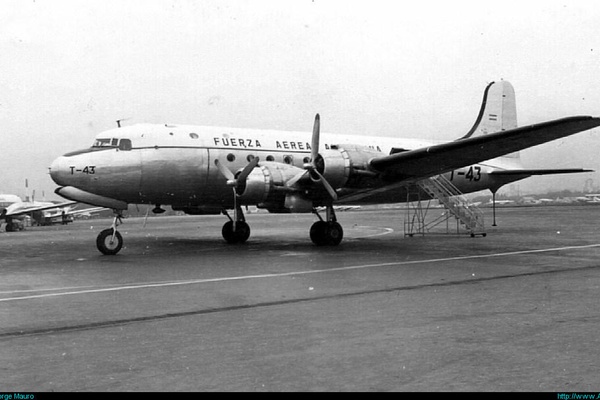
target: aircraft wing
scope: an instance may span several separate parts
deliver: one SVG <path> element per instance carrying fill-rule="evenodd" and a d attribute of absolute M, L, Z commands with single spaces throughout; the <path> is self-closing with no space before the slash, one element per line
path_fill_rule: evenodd
<path fill-rule="evenodd" d="M 104 207 L 90 207 L 90 208 L 74 210 L 67 212 L 66 215 L 73 215 L 84 214 L 89 213 L 90 214 L 108 210 L 109 211 L 111 211 L 111 209 Z"/>
<path fill-rule="evenodd" d="M 370 165 L 373 169 L 382 173 L 384 179 L 390 182 L 397 182 L 422 179 L 514 152 L 557 139 L 600 126 L 600 118 L 588 116 L 574 116 L 485 135 L 468 138 L 462 138 L 455 141 L 375 158 L 370 161 Z"/>
<path fill-rule="evenodd" d="M 48 205 L 42 206 L 37 206 L 33 205 L 29 206 L 22 206 L 17 203 L 15 205 L 19 206 L 12 208 L 12 205 L 6 208 L 6 212 L 3 216 L 13 217 L 34 212 L 47 210 L 51 209 L 60 208 L 78 203 L 75 201 L 68 201 L 70 202 L 65 202 L 57 204 Z"/>

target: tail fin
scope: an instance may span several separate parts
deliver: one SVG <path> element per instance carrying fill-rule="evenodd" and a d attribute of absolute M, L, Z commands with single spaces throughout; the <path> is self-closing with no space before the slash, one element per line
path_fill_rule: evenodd
<path fill-rule="evenodd" d="M 512 85 L 508 81 L 491 82 L 485 89 L 481 108 L 479 114 L 475 123 L 469 132 L 461 138 L 466 138 L 484 135 L 501 131 L 517 128 L 517 122 L 515 93 Z"/>

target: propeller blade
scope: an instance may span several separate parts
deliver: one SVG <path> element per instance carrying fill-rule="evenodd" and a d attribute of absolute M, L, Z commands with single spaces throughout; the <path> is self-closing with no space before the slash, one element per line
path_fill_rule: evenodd
<path fill-rule="evenodd" d="M 233 188 L 233 200 L 234 206 L 233 210 L 234 214 L 233 223 L 233 231 L 235 232 L 238 219 L 238 215 L 237 196 L 236 190 L 237 189 Z"/>
<path fill-rule="evenodd" d="M 245 182 L 248 176 L 257 165 L 259 161 L 259 157 L 254 157 L 250 162 L 242 171 L 239 175 L 238 174 L 237 180 L 241 182 Z"/>
<path fill-rule="evenodd" d="M 310 174 L 313 181 L 321 183 L 327 191 L 333 200 L 337 200 L 337 195 L 335 191 L 332 187 L 318 170 L 316 164 L 319 153 L 320 131 L 320 115 L 317 113 L 315 117 L 315 120 L 313 128 L 313 133 L 311 143 L 311 161 L 309 165 L 307 165 L 309 174 Z M 292 180 L 296 178 L 294 177 Z"/>
<path fill-rule="evenodd" d="M 230 181 L 234 181 L 235 180 L 235 176 L 234 175 L 227 167 L 220 163 L 218 159 L 215 159 L 215 164 L 223 176 Z"/>
<path fill-rule="evenodd" d="M 335 191 L 332 187 L 322 175 L 315 169 L 314 172 L 315 173 L 319 176 L 319 181 L 325 188 L 333 200 L 337 200 L 337 195 Z"/>
<path fill-rule="evenodd" d="M 308 173 L 308 171 L 303 171 L 299 173 L 286 182 L 286 186 L 288 187 L 292 187 L 294 185 Z"/>
<path fill-rule="evenodd" d="M 320 131 L 320 117 L 318 112 L 315 117 L 311 145 L 311 163 L 315 169 L 316 167 L 316 161 L 318 154 L 319 149 Z"/>

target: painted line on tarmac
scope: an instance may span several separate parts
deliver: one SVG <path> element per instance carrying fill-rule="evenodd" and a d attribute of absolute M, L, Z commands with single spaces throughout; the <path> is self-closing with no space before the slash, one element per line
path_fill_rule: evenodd
<path fill-rule="evenodd" d="M 421 264 L 454 261 L 523 255 L 556 251 L 577 250 L 600 247 L 600 244 L 590 244 L 592 245 L 571 246 L 543 249 L 518 251 L 467 256 L 462 256 L 434 259 L 367 264 L 334 268 L 315 270 L 265 274 L 225 277 L 191 280 L 166 282 L 146 283 L 91 289 L 79 290 L 56 293 L 50 293 L 17 297 L 13 297 L 0 299 L 0 302 L 5 302 L 74 295 L 141 289 L 166 287 L 233 281 L 272 278 L 331 272 L 335 272 L 382 267 Z M 61 289 L 38 289 L 38 291 L 46 291 L 59 290 Z"/>
<path fill-rule="evenodd" d="M 368 226 L 357 226 L 354 228 L 360 228 L 364 229 L 365 228 L 377 230 L 384 230 L 381 232 L 354 237 L 349 235 L 348 239 L 359 239 L 371 237 L 381 236 L 389 234 L 394 232 L 395 231 L 391 228 L 387 228 Z"/>

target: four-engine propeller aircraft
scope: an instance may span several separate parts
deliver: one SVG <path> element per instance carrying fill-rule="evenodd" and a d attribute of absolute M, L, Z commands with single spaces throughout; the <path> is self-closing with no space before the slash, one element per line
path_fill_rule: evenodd
<path fill-rule="evenodd" d="M 154 212 L 162 212 L 161 204 L 189 214 L 224 214 L 229 218 L 221 232 L 228 243 L 243 243 L 251 236 L 241 206 L 254 205 L 272 212 L 314 212 L 319 219 L 310 228 L 310 238 L 316 245 L 339 245 L 343 236 L 343 229 L 336 219 L 334 206 L 414 201 L 420 180 L 443 174 L 463 193 L 490 189 L 494 193 L 504 184 L 538 174 L 585 172 L 581 169 L 540 170 L 523 169 L 517 151 L 600 126 L 600 119 L 589 116 L 575 116 L 517 128 L 515 95 L 511 83 L 501 81 L 487 85 L 478 118 L 470 131 L 456 140 L 444 144 L 390 137 L 356 136 L 320 133 L 320 117 L 316 115 L 312 133 L 180 125 L 158 125 L 142 124 L 112 129 L 98 134 L 90 148 L 65 154 L 54 161 L 50 168 L 50 176 L 60 186 L 55 192 L 66 199 L 113 209 L 116 214 L 112 226 L 97 235 L 97 247 L 103 254 L 117 254 L 123 246 L 123 238 L 116 229 L 128 204 L 155 204 Z M 325 206 L 324 219 L 316 210 Z M 226 212 L 233 209 L 233 217 Z"/>

